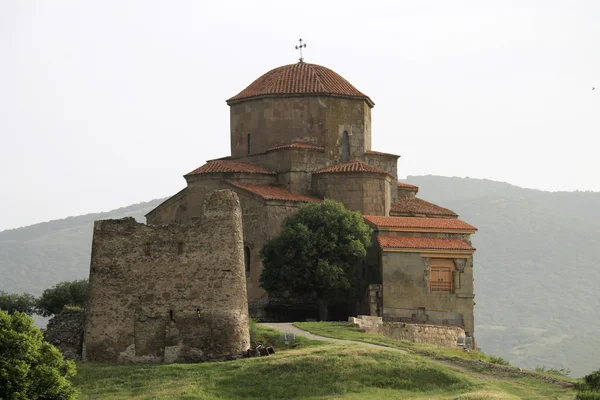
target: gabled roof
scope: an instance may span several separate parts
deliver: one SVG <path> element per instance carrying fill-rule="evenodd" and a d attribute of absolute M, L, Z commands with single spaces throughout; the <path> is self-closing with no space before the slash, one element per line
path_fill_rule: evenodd
<path fill-rule="evenodd" d="M 384 228 L 402 230 L 425 230 L 433 232 L 439 231 L 443 232 L 448 230 L 470 232 L 475 232 L 477 228 L 459 219 L 434 218 L 416 217 L 373 216 L 367 215 L 363 218 L 370 224 L 378 228 Z"/>
<path fill-rule="evenodd" d="M 374 106 L 373 100 L 355 88 L 352 84 L 335 72 L 325 67 L 319 65 L 300 62 L 295 64 L 285 65 L 269 71 L 257 79 L 238 94 L 227 100 L 229 105 L 248 99 L 268 97 L 290 97 L 314 95 L 322 95 L 335 97 L 364 99 L 370 107 Z"/>
<path fill-rule="evenodd" d="M 325 148 L 320 146 L 316 146 L 308 144 L 298 143 L 293 143 L 293 144 L 278 146 L 267 149 L 266 152 L 267 152 L 284 149 L 304 149 L 318 151 L 325 151 Z"/>
<path fill-rule="evenodd" d="M 477 250 L 464 241 L 456 238 L 433 238 L 425 237 L 403 236 L 380 236 L 377 237 L 380 247 L 384 249 L 408 249 L 431 250 L 450 250 L 467 251 L 472 252 Z"/>
<path fill-rule="evenodd" d="M 371 151 L 367 151 L 363 154 L 368 155 L 381 156 L 385 156 L 398 158 L 401 156 L 394 154 L 375 151 L 369 150 Z"/>
<path fill-rule="evenodd" d="M 200 174 L 221 173 L 241 173 L 260 174 L 275 175 L 275 173 L 254 165 L 247 163 L 240 162 L 221 159 L 222 160 L 216 160 L 208 161 L 207 163 L 185 175 L 188 176 Z"/>
<path fill-rule="evenodd" d="M 397 186 L 398 189 L 407 190 L 418 192 L 419 188 L 419 187 L 415 185 L 409 184 L 403 182 L 399 182 L 398 181 Z"/>
<path fill-rule="evenodd" d="M 259 185 L 246 183 L 242 183 L 230 181 L 225 181 L 229 184 L 237 188 L 241 189 L 258 196 L 266 200 L 273 200 L 297 202 L 317 202 L 322 200 L 319 198 L 292 193 L 278 186 L 264 185 Z"/>
<path fill-rule="evenodd" d="M 450 218 L 457 218 L 458 216 L 456 213 L 449 209 L 441 207 L 437 205 L 418 198 L 411 199 L 400 199 L 391 206 L 390 214 L 394 213 L 413 214 L 423 214 L 427 216 L 432 216 Z"/>
<path fill-rule="evenodd" d="M 365 172 L 382 174 L 389 175 L 388 173 L 384 171 L 369 165 L 363 162 L 357 161 L 341 164 L 340 164 L 324 168 L 313 172 L 313 174 L 332 173 L 346 173 Z"/>

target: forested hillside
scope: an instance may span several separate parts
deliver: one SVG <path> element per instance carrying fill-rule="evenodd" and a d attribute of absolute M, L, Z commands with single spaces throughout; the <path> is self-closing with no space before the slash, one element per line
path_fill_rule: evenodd
<path fill-rule="evenodd" d="M 508 184 L 486 180 L 422 176 L 408 178 L 408 182 L 420 186 L 419 196 L 454 210 L 466 221 L 480 228 L 473 238 L 475 247 L 476 333 L 480 346 L 489 353 L 506 358 L 516 365 L 531 368 L 538 366 L 570 368 L 577 377 L 600 367 L 600 348 L 597 344 L 600 330 L 600 250 L 600 193 L 584 192 L 553 193 L 519 188 Z M 43 289 L 60 281 L 86 278 L 88 273 L 93 220 L 115 218 L 131 215 L 143 222 L 143 215 L 163 200 L 154 200 L 105 213 L 81 216 L 0 232 L 0 290 L 12 292 L 29 292 L 39 295 Z"/>
<path fill-rule="evenodd" d="M 454 210 L 466 221 L 478 227 L 479 231 L 472 237 L 475 248 L 476 334 L 483 351 L 506 358 L 516 365 L 531 368 L 538 366 L 569 367 L 577 377 L 600 366 L 600 348 L 598 344 L 600 328 L 600 267 L 600 192 L 547 192 L 525 189 L 495 181 L 431 176 L 408 177 L 408 182 L 420 186 L 419 196 Z"/>

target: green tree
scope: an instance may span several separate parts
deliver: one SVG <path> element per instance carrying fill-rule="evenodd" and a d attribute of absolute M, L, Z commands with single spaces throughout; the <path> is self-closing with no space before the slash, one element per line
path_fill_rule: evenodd
<path fill-rule="evenodd" d="M 59 314 L 66 305 L 85 307 L 88 295 L 88 280 L 76 280 L 74 281 L 69 281 L 61 282 L 45 290 L 39 299 L 37 304 L 38 312 L 45 317 Z"/>
<path fill-rule="evenodd" d="M 33 320 L 24 313 L 17 312 L 10 314 L 6 311 L 0 311 L 0 399 L 9 400 L 59 400 L 74 399 L 77 393 L 71 385 L 70 378 L 75 375 L 75 364 L 71 361 L 65 361 L 61 353 L 53 346 L 43 340 L 42 332 L 34 326 Z"/>
<path fill-rule="evenodd" d="M 4 291 L 0 291 L 0 310 L 4 310 L 11 314 L 15 312 L 21 312 L 30 315 L 36 312 L 36 304 L 37 300 L 34 296 L 28 293 L 17 294 L 15 293 L 8 293 Z"/>
<path fill-rule="evenodd" d="M 298 298 L 314 297 L 319 305 L 319 315 L 321 320 L 327 320 L 327 307 L 333 293 L 350 289 L 357 274 L 356 267 L 359 261 L 366 256 L 366 249 L 370 242 L 372 232 L 359 213 L 347 210 L 341 203 L 330 200 L 305 205 L 295 214 L 285 218 L 280 235 L 266 242 L 260 253 L 263 265 L 262 273 L 260 278 L 261 286 L 271 295 L 278 297 L 287 295 Z"/>

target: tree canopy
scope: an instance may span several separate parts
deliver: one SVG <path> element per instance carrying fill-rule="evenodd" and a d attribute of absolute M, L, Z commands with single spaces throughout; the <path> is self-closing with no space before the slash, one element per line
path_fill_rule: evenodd
<path fill-rule="evenodd" d="M 43 340 L 42 332 L 34 326 L 33 320 L 24 313 L 16 312 L 10 314 L 6 311 L 0 311 L 0 399 L 11 400 L 34 400 L 38 399 L 65 400 L 74 399 L 77 392 L 71 385 L 70 378 L 75 375 L 75 364 L 71 361 L 65 361 L 61 353 L 53 346 Z"/>
<path fill-rule="evenodd" d="M 298 213 L 285 218 L 279 235 L 266 242 L 260 253 L 263 265 L 263 270 L 260 278 L 261 286 L 270 294 L 276 297 L 286 295 L 297 297 L 304 297 L 312 295 L 323 305 L 327 302 L 327 294 L 337 290 L 349 290 L 356 273 L 357 263 L 366 256 L 366 249 L 370 242 L 372 232 L 359 213 L 347 210 L 341 203 L 331 200 L 326 200 L 320 203 L 312 203 L 301 207 Z M 326 318 L 326 307 L 320 310 L 321 319 Z"/>
<path fill-rule="evenodd" d="M 34 296 L 28 293 L 17 294 L 15 293 L 8 293 L 4 291 L 0 291 L 0 310 L 4 310 L 11 314 L 15 312 L 21 312 L 30 315 L 36 313 L 36 304 L 37 300 Z"/>
<path fill-rule="evenodd" d="M 60 313 L 66 305 L 85 307 L 88 295 L 88 280 L 76 280 L 74 281 L 69 281 L 61 282 L 45 290 L 38 301 L 38 312 L 44 316 L 51 316 Z"/>

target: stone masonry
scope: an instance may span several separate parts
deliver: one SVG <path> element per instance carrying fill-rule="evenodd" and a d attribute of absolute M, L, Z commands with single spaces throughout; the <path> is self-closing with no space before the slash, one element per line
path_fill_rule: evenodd
<path fill-rule="evenodd" d="M 84 361 L 117 362 L 194 362 L 224 358 L 231 354 L 241 354 L 249 348 L 248 308 L 245 280 L 242 216 L 239 198 L 232 190 L 221 190 L 206 195 L 202 217 L 184 225 L 176 224 L 157 226 L 139 224 L 132 218 L 96 221 L 93 238 L 88 307 L 86 311 L 82 356 Z"/>

